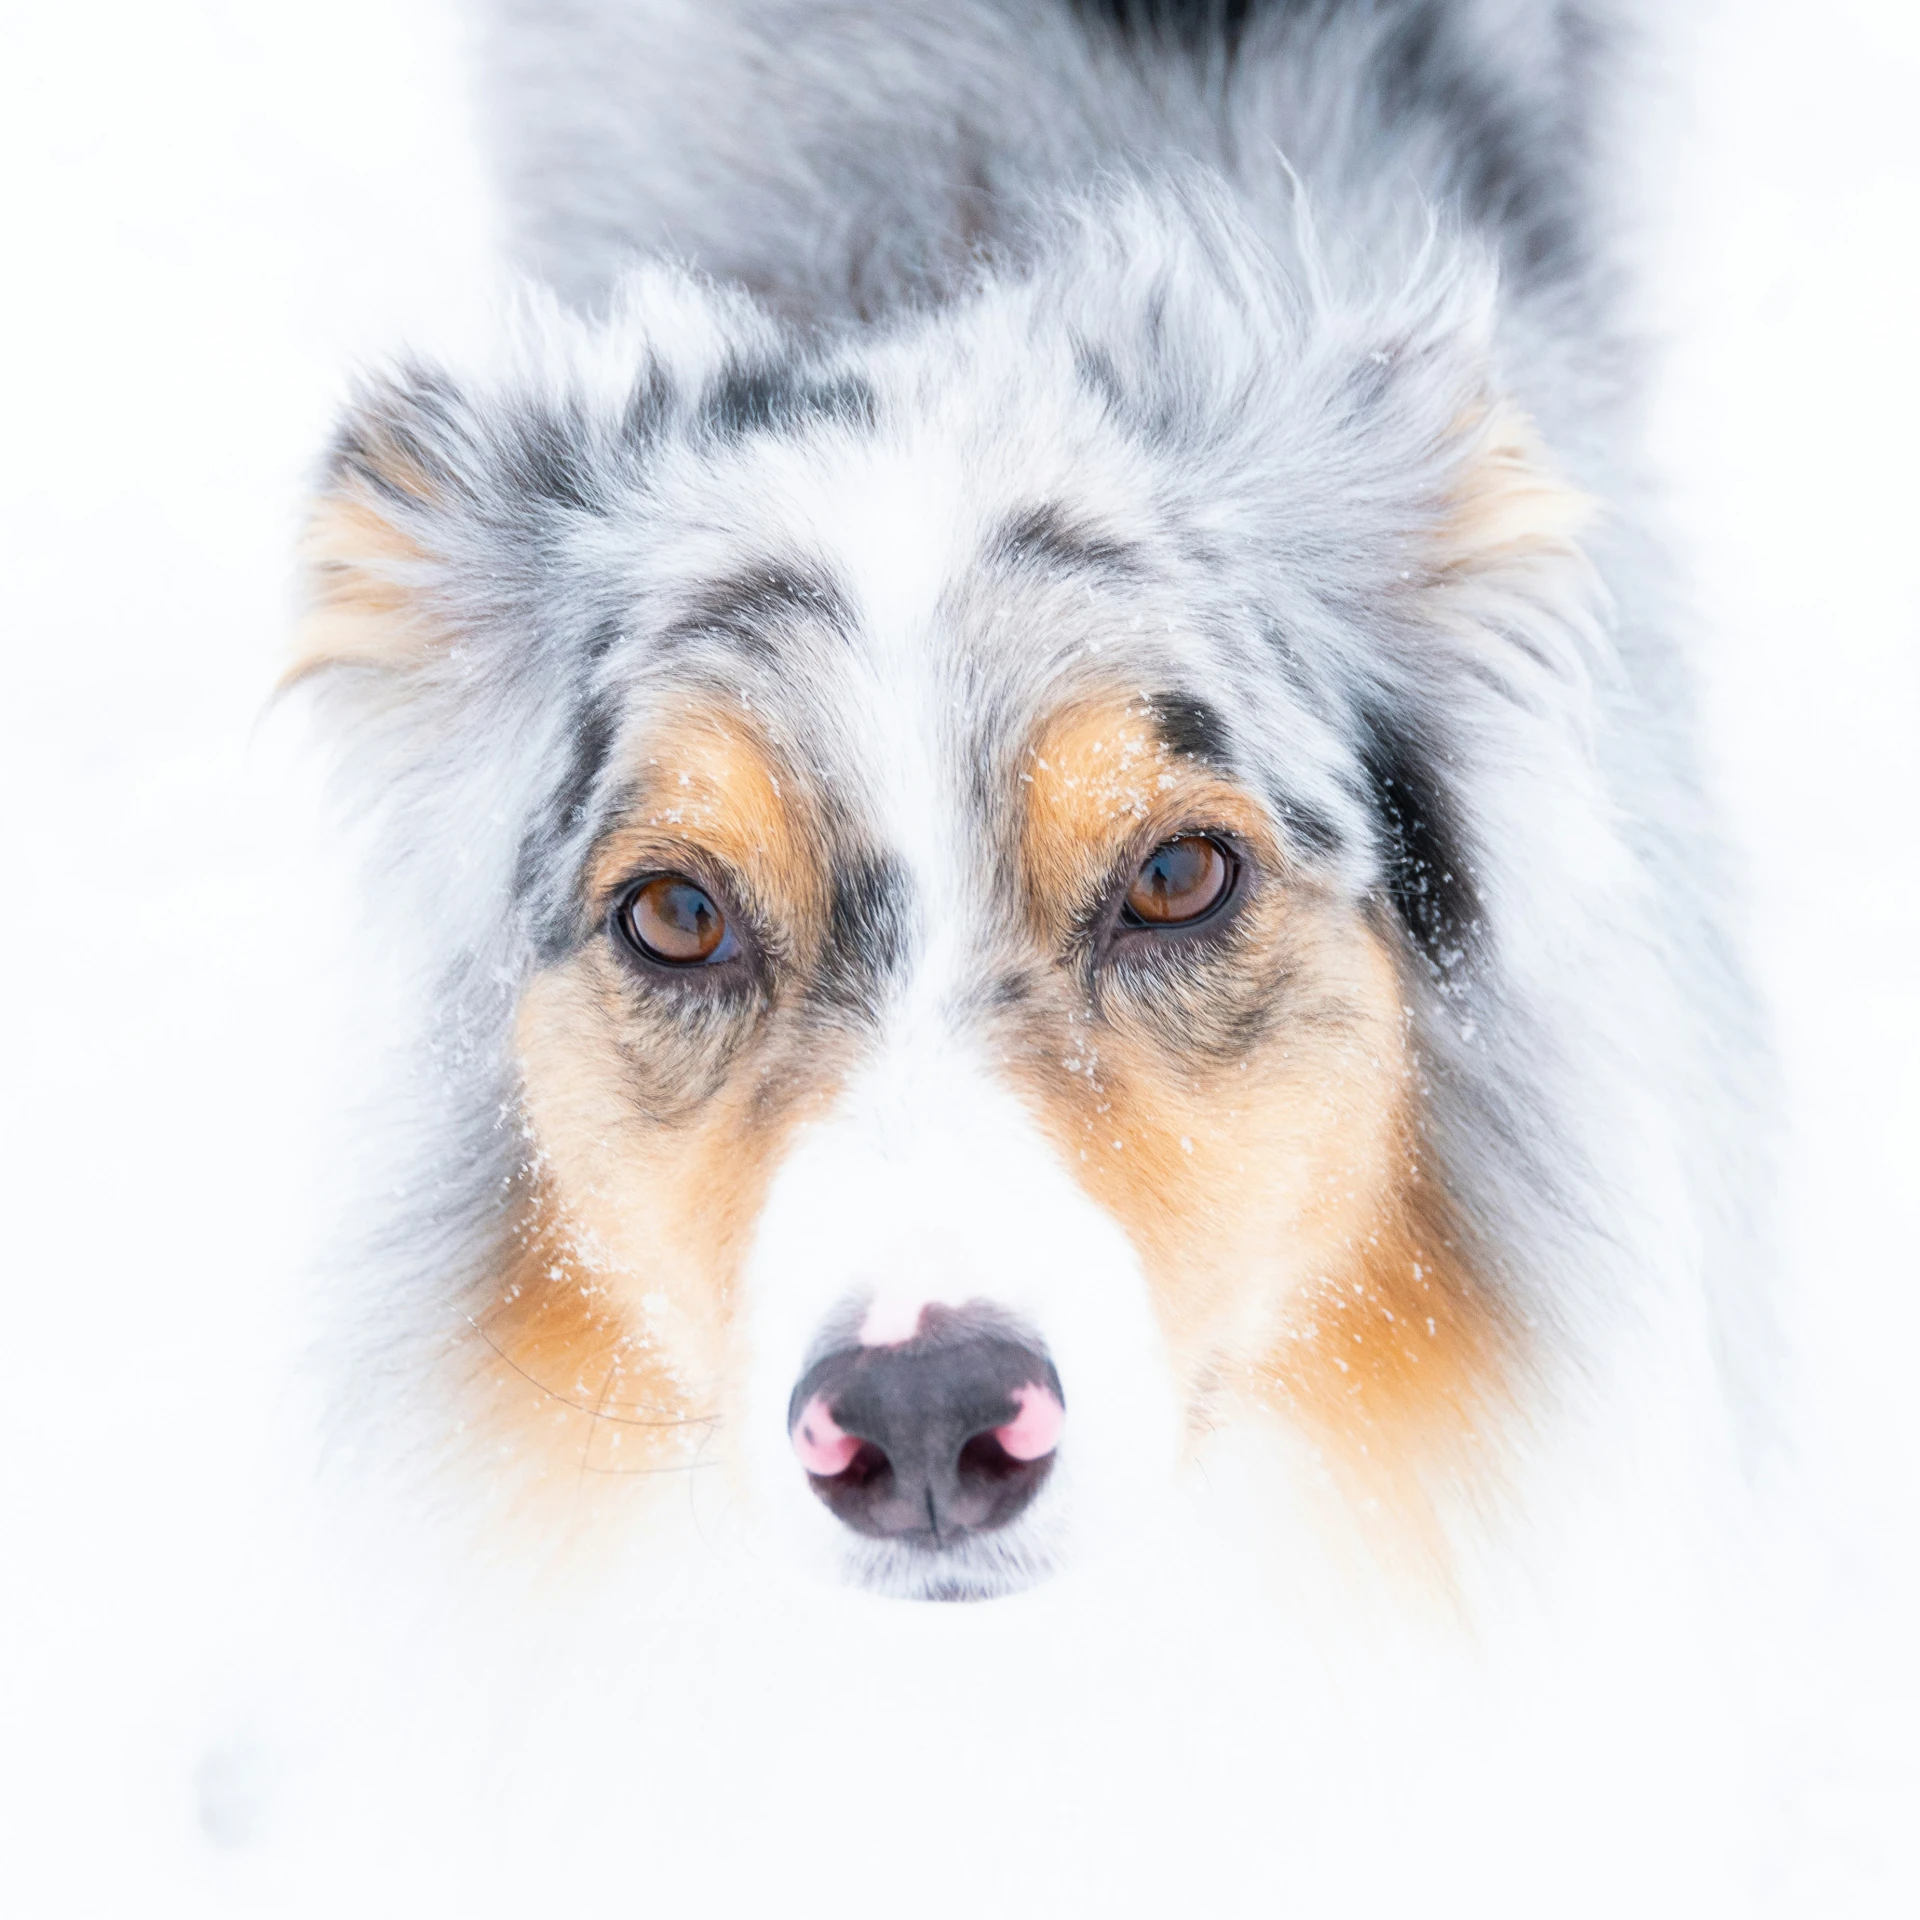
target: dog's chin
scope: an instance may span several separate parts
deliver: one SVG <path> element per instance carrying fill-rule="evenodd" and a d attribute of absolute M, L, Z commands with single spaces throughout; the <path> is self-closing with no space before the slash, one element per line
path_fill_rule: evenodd
<path fill-rule="evenodd" d="M 971 1537 L 953 1546 L 937 1550 L 900 1543 L 865 1539 L 847 1551 L 842 1570 L 848 1584 L 866 1592 L 906 1600 L 938 1602 L 975 1602 L 1005 1597 L 1039 1585 L 1057 1572 L 1057 1557 L 1025 1528 L 1013 1527 L 1001 1533 Z"/>

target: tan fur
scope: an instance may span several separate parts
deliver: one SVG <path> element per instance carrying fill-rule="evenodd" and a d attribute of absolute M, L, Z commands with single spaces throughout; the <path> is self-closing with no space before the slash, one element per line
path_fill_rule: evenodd
<path fill-rule="evenodd" d="M 1351 1491 L 1386 1500 L 1426 1547 L 1440 1547 L 1439 1510 L 1455 1491 L 1483 1497 L 1497 1486 L 1500 1472 L 1499 1436 L 1509 1418 L 1517 1335 L 1466 1263 L 1438 1188 L 1413 1176 L 1396 1192 L 1382 1193 L 1374 1220 L 1348 1246 L 1349 1257 L 1291 1302 L 1282 1338 L 1248 1367 L 1244 1386 L 1255 1399 L 1295 1420 L 1318 1441 L 1330 1466 Z"/>
<path fill-rule="evenodd" d="M 1421 1537 L 1433 1535 L 1433 1484 L 1471 1459 L 1500 1403 L 1510 1335 L 1468 1266 L 1434 1171 L 1423 1165 L 1417 1084 L 1393 938 L 1294 864 L 1257 799 L 1163 745 L 1148 704 L 1117 699 L 1061 714 L 1028 754 L 1019 850 L 1034 974 L 1005 1050 L 1024 1095 L 1084 1188 L 1126 1228 L 1145 1264 L 1195 1434 L 1251 1405 L 1302 1431 L 1345 1483 L 1384 1500 Z M 515 1031 L 535 1173 L 519 1234 L 479 1324 L 478 1374 L 541 1477 L 652 1473 L 693 1464 L 723 1412 L 737 1274 L 770 1180 L 796 1124 L 828 1110 L 857 1042 L 768 1011 L 725 1058 L 708 1058 L 633 984 L 607 942 L 594 941 L 532 982 Z M 742 715 L 709 700 L 668 716 L 629 759 L 631 799 L 588 866 L 596 911 L 646 870 L 723 871 L 751 889 L 770 931 L 804 965 L 822 938 L 829 883 L 805 788 Z M 1085 911 L 1165 838 L 1195 829 L 1235 836 L 1259 872 L 1230 952 L 1213 958 L 1187 1000 L 1174 982 L 1103 977 L 1094 1005 L 1066 952 Z"/>
<path fill-rule="evenodd" d="M 1424 1529 L 1435 1457 L 1445 1473 L 1498 1403 L 1506 1337 L 1488 1297 L 1466 1268 L 1437 1183 L 1420 1165 L 1418 1100 L 1394 951 L 1364 914 L 1305 882 L 1252 799 L 1158 744 L 1147 708 L 1123 706 L 1068 715 L 1034 749 L 1025 837 L 1028 878 L 1040 918 L 1060 920 L 1070 902 L 1177 831 L 1208 827 L 1238 833 L 1266 880 L 1242 914 L 1246 939 L 1219 991 L 1264 968 L 1279 984 L 1280 1014 L 1252 1051 L 1220 1059 L 1181 1049 L 1112 995 L 1091 1022 L 1062 994 L 1033 1018 L 1031 1086 L 1049 1129 L 1088 1192 L 1124 1223 L 1142 1254 L 1196 1429 L 1222 1417 L 1234 1396 L 1246 1397 L 1304 1428 L 1337 1472 L 1382 1495 Z"/>
<path fill-rule="evenodd" d="M 577 1478 L 582 1472 L 652 1474 L 694 1464 L 723 1414 L 737 1274 L 771 1175 L 794 1126 L 829 1103 L 844 1062 L 831 1040 L 800 1046 L 775 1015 L 763 1018 L 742 1049 L 717 1064 L 651 1007 L 607 942 L 596 940 L 531 982 L 514 1033 L 535 1175 L 509 1257 L 476 1321 L 478 1374 L 497 1414 L 508 1419 L 537 1478 Z M 806 798 L 744 721 L 713 705 L 691 704 L 653 730 L 631 762 L 632 800 L 589 861 L 589 889 L 602 912 L 629 879 L 654 868 L 710 874 L 717 861 L 749 882 L 764 912 L 803 944 L 819 935 L 827 881 L 805 831 Z"/>
<path fill-rule="evenodd" d="M 535 1194 L 515 1238 L 514 1253 L 497 1280 L 493 1300 L 474 1320 L 476 1383 L 488 1403 L 484 1428 L 490 1437 L 505 1436 L 539 1477 L 563 1472 L 651 1476 L 694 1465 L 714 1421 L 714 1411 L 620 1299 L 602 1274 L 603 1260 L 564 1223 L 560 1209 L 545 1194 Z"/>
<path fill-rule="evenodd" d="M 341 492 L 323 497 L 311 511 L 301 551 L 307 571 L 309 606 L 296 631 L 293 663 L 281 681 L 284 689 L 326 668 L 342 665 L 388 668 L 419 664 L 430 656 L 437 637 L 417 612 L 415 591 L 406 576 L 426 564 L 426 556 L 416 543 L 361 495 Z"/>
<path fill-rule="evenodd" d="M 1432 548 L 1442 576 L 1497 571 L 1538 561 L 1576 556 L 1578 538 L 1596 512 L 1595 501 L 1554 474 L 1533 423 L 1512 401 L 1500 398 L 1459 421 L 1457 429 L 1466 454 L 1455 476 L 1453 498 L 1437 526 Z"/>
<path fill-rule="evenodd" d="M 632 768 L 633 797 L 615 831 L 602 838 L 589 865 L 588 886 L 596 904 L 604 905 L 623 882 L 648 869 L 701 871 L 716 857 L 747 879 L 790 928 L 817 930 L 824 922 L 828 883 L 803 786 L 741 717 L 711 702 L 689 701 L 655 730 Z"/>

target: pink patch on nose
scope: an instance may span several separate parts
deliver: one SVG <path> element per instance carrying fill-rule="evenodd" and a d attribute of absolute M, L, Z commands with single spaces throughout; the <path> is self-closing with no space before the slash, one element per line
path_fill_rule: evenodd
<path fill-rule="evenodd" d="M 807 1403 L 792 1431 L 791 1438 L 796 1453 L 807 1472 L 817 1477 L 830 1478 L 844 1471 L 860 1448 L 861 1440 L 839 1429 L 821 1395 L 816 1395 Z"/>
<path fill-rule="evenodd" d="M 864 1346 L 890 1346 L 903 1344 L 915 1338 L 919 1331 L 925 1305 L 920 1299 L 881 1295 L 874 1297 L 860 1328 L 859 1341 Z"/>
<path fill-rule="evenodd" d="M 1005 1452 L 1015 1460 L 1026 1462 L 1042 1458 L 1056 1448 L 1064 1422 L 1064 1408 L 1051 1392 L 1039 1385 L 1027 1384 L 1016 1389 L 1013 1396 L 1020 1410 L 1014 1420 L 994 1430 L 994 1438 Z"/>

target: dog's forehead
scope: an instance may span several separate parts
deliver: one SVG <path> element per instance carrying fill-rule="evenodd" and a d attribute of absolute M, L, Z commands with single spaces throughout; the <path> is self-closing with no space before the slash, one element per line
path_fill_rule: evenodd
<path fill-rule="evenodd" d="M 1168 453 L 1127 430 L 1069 363 L 1006 384 L 958 368 L 905 389 L 878 381 L 855 408 L 836 379 L 833 407 L 772 409 L 750 432 L 692 435 L 662 452 L 639 517 L 597 530 L 600 586 L 619 593 L 623 641 L 600 660 L 612 737 L 628 741 L 597 790 L 613 805 L 636 766 L 672 753 L 685 716 L 697 732 L 722 710 L 827 805 L 840 853 L 895 859 L 935 891 L 974 896 L 1033 799 L 1034 758 L 1048 739 L 1092 712 L 1145 776 L 1146 743 L 1231 780 L 1320 857 L 1365 846 L 1337 727 L 1291 676 L 1260 581 L 1236 572 L 1234 543 L 1211 539 L 1193 490 L 1167 471 Z M 1112 789 L 1115 824 L 1142 806 L 1138 785 Z"/>
<path fill-rule="evenodd" d="M 765 436 L 688 477 L 667 545 L 675 564 L 649 581 L 652 615 L 632 652 L 636 698 L 651 705 L 693 683 L 737 691 L 777 734 L 803 743 L 814 764 L 868 769 L 903 742 L 957 774 L 1029 745 L 1053 714 L 1078 704 L 1136 697 L 1179 715 L 1187 745 L 1225 763 L 1232 733 L 1216 715 L 1224 663 L 1216 638 L 1198 621 L 1175 534 L 1157 521 L 1124 457 L 1033 472 L 1028 435 L 1012 424 L 990 435 L 973 422 L 914 419 L 892 431 Z"/>

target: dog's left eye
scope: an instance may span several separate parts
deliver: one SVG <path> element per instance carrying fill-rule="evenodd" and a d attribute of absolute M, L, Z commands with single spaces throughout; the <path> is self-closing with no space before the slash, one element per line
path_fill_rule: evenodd
<path fill-rule="evenodd" d="M 1208 917 L 1224 902 L 1232 887 L 1237 864 L 1222 844 L 1205 835 L 1183 835 L 1160 845 L 1143 863 L 1123 900 L 1122 921 L 1129 926 L 1149 928 L 1175 928 L 1189 926 Z"/>
<path fill-rule="evenodd" d="M 659 965 L 684 968 L 711 965 L 731 958 L 739 947 L 724 913 L 705 888 L 684 874 L 658 874 L 629 889 L 615 908 L 613 923 L 626 944 L 640 956 Z"/>

